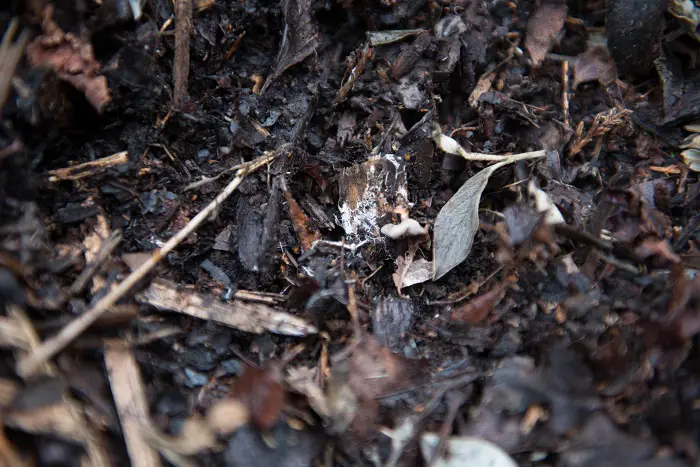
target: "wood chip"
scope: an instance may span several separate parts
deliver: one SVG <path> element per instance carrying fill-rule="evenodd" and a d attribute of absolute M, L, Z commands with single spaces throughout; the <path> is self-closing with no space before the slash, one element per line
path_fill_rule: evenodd
<path fill-rule="evenodd" d="M 184 290 L 173 282 L 162 279 L 156 279 L 147 290 L 137 296 L 137 300 L 160 309 L 178 312 L 201 319 L 214 321 L 245 332 L 259 334 L 269 331 L 277 334 L 293 336 L 304 336 L 317 333 L 317 328 L 300 318 L 291 314 L 277 310 L 261 303 L 249 303 L 238 300 L 231 302 L 221 302 L 217 297 L 197 293 L 188 290 Z"/>
<path fill-rule="evenodd" d="M 150 421 L 147 402 L 138 365 L 130 349 L 126 346 L 113 346 L 107 345 L 104 353 L 105 363 L 116 407 L 119 417 L 130 460 L 133 467 L 161 467 L 159 455 L 142 436 L 142 427 L 150 425 Z"/>

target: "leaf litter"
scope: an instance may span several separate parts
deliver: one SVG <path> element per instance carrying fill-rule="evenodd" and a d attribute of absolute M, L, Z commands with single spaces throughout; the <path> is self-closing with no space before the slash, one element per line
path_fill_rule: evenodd
<path fill-rule="evenodd" d="M 39 0 L 22 9 L 0 6 L 4 52 L 0 128 L 0 355 L 7 374 L 0 381 L 0 463 L 11 465 L 277 465 L 452 465 L 485 453 L 507 465 L 693 465 L 699 460 L 693 419 L 697 396 L 696 337 L 700 329 L 697 292 L 699 187 L 694 163 L 698 114 L 696 25 L 699 11 L 691 2 L 534 2 L 469 3 L 438 9 L 423 1 L 336 2 L 180 1 L 120 1 L 85 5 Z"/>

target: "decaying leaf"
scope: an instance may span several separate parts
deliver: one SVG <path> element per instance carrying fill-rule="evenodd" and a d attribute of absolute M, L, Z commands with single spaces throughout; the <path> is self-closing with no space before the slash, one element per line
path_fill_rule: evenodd
<path fill-rule="evenodd" d="M 86 98 L 99 113 L 104 107 L 110 100 L 110 96 L 106 76 L 100 76 L 101 65 L 94 57 L 92 45 L 71 33 L 65 33 L 53 20 L 54 6 L 49 4 L 44 7 L 42 22 L 43 34 L 32 41 L 26 48 L 27 56 L 32 66 L 42 66 L 54 69 L 60 78 L 84 93 Z"/>
<path fill-rule="evenodd" d="M 401 41 L 427 31 L 424 29 L 406 29 L 404 30 L 371 31 L 368 31 L 366 34 L 371 46 L 386 45 Z"/>
<path fill-rule="evenodd" d="M 244 372 L 237 380 L 231 389 L 231 393 L 247 407 L 252 422 L 263 432 L 269 431 L 278 421 L 286 399 L 286 394 L 275 371 L 262 369 L 246 366 Z"/>
<path fill-rule="evenodd" d="M 468 101 L 471 107 L 477 107 L 479 99 L 483 94 L 491 90 L 492 85 L 497 75 L 496 69 L 492 71 L 485 73 L 478 80 L 476 85 L 470 95 Z"/>
<path fill-rule="evenodd" d="M 315 51 L 318 44 L 317 29 L 312 17 L 312 5 L 310 0 L 284 0 L 283 5 L 284 20 L 285 24 L 281 45 L 275 63 L 274 70 L 261 89 L 261 94 L 285 71 L 292 66 L 301 62 Z"/>
<path fill-rule="evenodd" d="M 408 198 L 405 165 L 402 159 L 392 154 L 386 154 L 380 157 L 373 158 L 364 163 L 343 169 L 340 174 L 339 181 L 339 190 L 341 222 L 346 234 L 352 237 L 376 236 L 379 230 L 378 223 L 382 224 L 389 221 L 394 212 L 398 209 L 406 209 Z"/>
<path fill-rule="evenodd" d="M 681 154 L 684 162 L 693 172 L 700 172 L 700 150 L 693 148 L 685 150 Z"/>
<path fill-rule="evenodd" d="M 363 72 L 366 65 L 373 55 L 373 49 L 368 46 L 361 49 L 358 49 L 351 54 L 348 59 L 348 66 L 341 86 L 338 91 L 334 100 L 334 104 L 340 103 L 348 94 L 357 80 Z"/>
<path fill-rule="evenodd" d="M 434 228 L 433 253 L 433 280 L 439 279 L 467 258 L 472 246 L 474 238 L 479 226 L 478 210 L 481 196 L 492 174 L 498 169 L 517 160 L 528 159 L 545 156 L 545 151 L 538 151 L 533 153 L 526 153 L 508 156 L 504 160 L 482 170 L 468 180 L 464 184 L 443 207 L 437 217 Z"/>
<path fill-rule="evenodd" d="M 315 371 L 314 367 L 301 367 L 289 368 L 287 372 L 286 382 L 293 390 L 306 395 L 310 405 L 317 413 L 323 417 L 328 417 L 329 411 L 327 400 L 322 390 L 314 379 Z"/>
<path fill-rule="evenodd" d="M 609 50 L 602 44 L 591 47 L 578 57 L 573 58 L 570 62 L 574 69 L 573 89 L 575 89 L 580 84 L 585 82 L 598 81 L 605 86 L 613 83 L 617 78 L 617 72 L 614 60 L 611 56 Z"/>
<path fill-rule="evenodd" d="M 310 220 L 293 197 L 291 193 L 287 188 L 285 182 L 283 182 L 282 190 L 287 204 L 291 220 L 300 243 L 304 251 L 308 251 L 313 245 L 313 243 L 321 238 L 320 234 L 317 229 L 310 228 Z"/>
<path fill-rule="evenodd" d="M 402 258 L 396 261 L 399 263 L 399 267 L 394 275 L 394 280 L 398 289 L 400 289 L 425 282 L 432 278 L 433 270 L 433 263 L 422 258 L 410 262 L 406 267 L 404 263 L 399 262 Z M 398 283 L 396 279 L 400 279 Z"/>
<path fill-rule="evenodd" d="M 418 373 L 406 359 L 394 354 L 387 348 L 381 346 L 372 336 L 365 336 L 362 341 L 353 351 L 351 358 L 339 362 L 334 365 L 327 393 L 328 406 L 334 432 L 341 433 L 349 429 L 354 434 L 362 436 L 367 433 L 375 426 L 379 412 L 379 403 L 377 397 L 405 388 Z"/>
<path fill-rule="evenodd" d="M 450 321 L 473 324 L 476 324 L 484 320 L 488 314 L 505 295 L 505 284 L 499 284 L 487 292 L 471 299 L 452 310 L 450 317 Z"/>
<path fill-rule="evenodd" d="M 431 279 L 433 270 L 432 263 L 422 258 L 415 260 L 414 259 L 419 247 L 419 242 L 413 241 L 401 257 L 400 255 L 396 260 L 397 268 L 392 277 L 398 293 L 401 294 L 401 289 L 413 285 L 427 281 Z"/>
<path fill-rule="evenodd" d="M 455 436 L 447 439 L 447 449 L 444 457 L 440 458 L 432 465 L 435 467 L 462 467 L 467 465 L 497 467 L 516 467 L 517 463 L 504 451 L 496 445 L 488 441 L 477 438 Z M 440 440 L 440 435 L 435 433 L 424 433 L 421 437 L 420 442 L 420 446 L 423 457 L 427 462 L 432 458 Z"/>
<path fill-rule="evenodd" d="M 543 2 L 538 9 L 529 20 L 527 26 L 527 34 L 525 42 L 525 47 L 530 54 L 534 66 L 538 66 L 543 60 L 553 45 L 563 26 L 567 16 L 568 8 L 565 2 L 556 3 L 553 1 L 549 2 Z"/>

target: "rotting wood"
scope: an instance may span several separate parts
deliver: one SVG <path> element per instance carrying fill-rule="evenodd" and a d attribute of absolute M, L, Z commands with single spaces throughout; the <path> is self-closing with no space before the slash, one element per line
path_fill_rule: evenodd
<path fill-rule="evenodd" d="M 237 188 L 248 174 L 264 166 L 275 159 L 280 154 L 287 151 L 290 146 L 284 146 L 278 150 L 270 152 L 251 162 L 239 170 L 234 178 L 217 197 L 213 200 L 181 230 L 168 240 L 160 249 L 156 250 L 148 260 L 128 276 L 90 309 L 70 322 L 57 334 L 45 341 L 33 352 L 19 361 L 17 365 L 17 372 L 24 377 L 31 375 L 45 362 L 54 356 L 88 328 L 110 308 L 139 281 L 149 273 L 163 258 L 201 225 Z"/>
<path fill-rule="evenodd" d="M 192 0 L 175 0 L 175 55 L 173 65 L 173 75 L 174 81 L 173 104 L 176 109 L 181 108 L 187 97 L 187 88 L 190 64 L 190 39 L 193 28 L 193 9 Z"/>
<path fill-rule="evenodd" d="M 99 174 L 110 168 L 129 163 L 127 150 L 105 157 L 70 167 L 48 171 L 49 178 L 49 182 L 70 181 L 77 180 Z"/>
<path fill-rule="evenodd" d="M 158 454 L 142 436 L 142 427 L 150 424 L 148 406 L 138 365 L 129 347 L 124 345 L 107 345 L 104 354 L 105 364 L 128 453 L 132 467 L 158 467 L 162 465 Z"/>
<path fill-rule="evenodd" d="M 158 308 L 177 312 L 205 320 L 215 321 L 245 332 L 258 334 L 268 331 L 279 334 L 294 336 L 303 336 L 317 333 L 317 328 L 301 318 L 285 312 L 280 311 L 261 303 L 249 303 L 237 300 L 230 302 L 222 302 L 216 297 L 201 294 L 181 288 L 176 284 L 170 281 L 162 279 L 156 279 L 151 284 L 149 288 L 137 296 L 137 300 Z"/>

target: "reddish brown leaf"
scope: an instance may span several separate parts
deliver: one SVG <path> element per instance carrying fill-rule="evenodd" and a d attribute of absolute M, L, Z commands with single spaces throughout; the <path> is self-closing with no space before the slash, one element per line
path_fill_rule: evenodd
<path fill-rule="evenodd" d="M 44 34 L 33 40 L 26 48 L 28 60 L 32 66 L 41 66 L 54 69 L 59 77 L 81 91 L 98 112 L 102 111 L 105 105 L 109 102 L 110 98 L 106 77 L 98 75 L 102 66 L 94 57 L 92 45 L 71 33 L 64 33 L 53 20 L 54 7 L 48 4 L 43 11 L 42 29 Z"/>
<path fill-rule="evenodd" d="M 283 192 L 285 199 L 287 203 L 290 215 L 296 233 L 300 243 L 304 251 L 308 251 L 312 247 L 314 242 L 320 239 L 320 234 L 317 230 L 310 227 L 310 222 L 308 217 L 304 212 L 288 190 L 284 189 Z"/>
<path fill-rule="evenodd" d="M 638 260 L 643 261 L 651 258 L 659 260 L 662 263 L 666 265 L 671 265 L 680 263 L 680 258 L 673 252 L 671 247 L 667 240 L 663 240 L 652 238 L 647 238 L 638 246 L 634 250 L 634 254 Z"/>
<path fill-rule="evenodd" d="M 563 26 L 567 16 L 568 9 L 566 3 L 557 4 L 549 3 L 543 3 L 528 21 L 527 28 L 527 36 L 525 42 L 525 47 L 530 54 L 534 66 L 538 66 L 542 62 L 554 43 L 556 38 Z"/>
<path fill-rule="evenodd" d="M 472 324 L 476 324 L 482 321 L 487 317 L 489 313 L 503 297 L 505 294 L 505 284 L 499 284 L 487 292 L 476 297 L 457 307 L 453 310 L 450 316 L 450 320 L 454 322 L 460 322 Z"/>
<path fill-rule="evenodd" d="M 286 393 L 279 381 L 278 376 L 272 371 L 247 366 L 242 374 L 231 389 L 232 395 L 238 398 L 248 409 L 252 422 L 263 432 L 269 431 L 277 422 L 286 399 Z"/>

